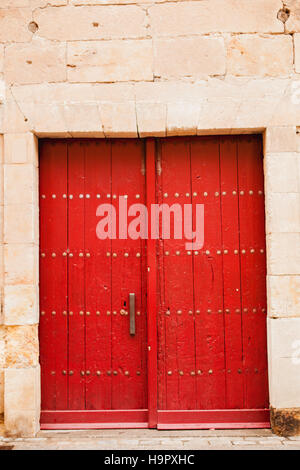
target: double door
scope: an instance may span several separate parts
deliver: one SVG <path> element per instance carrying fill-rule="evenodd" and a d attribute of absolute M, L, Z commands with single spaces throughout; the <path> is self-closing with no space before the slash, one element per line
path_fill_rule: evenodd
<path fill-rule="evenodd" d="M 154 427 L 163 428 L 268 427 L 268 407 L 265 280 L 266 276 L 262 150 L 260 136 L 215 137 L 103 140 L 44 140 L 40 146 L 40 357 L 42 376 L 42 403 L 41 426 L 48 429 L 56 428 Z"/>

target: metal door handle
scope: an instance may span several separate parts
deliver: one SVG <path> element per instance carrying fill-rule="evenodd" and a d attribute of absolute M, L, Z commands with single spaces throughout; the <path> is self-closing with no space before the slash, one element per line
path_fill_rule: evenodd
<path fill-rule="evenodd" d="M 130 335 L 135 335 L 136 331 L 135 324 L 135 295 L 134 293 L 130 293 L 129 296 L 129 302 L 130 320 Z"/>

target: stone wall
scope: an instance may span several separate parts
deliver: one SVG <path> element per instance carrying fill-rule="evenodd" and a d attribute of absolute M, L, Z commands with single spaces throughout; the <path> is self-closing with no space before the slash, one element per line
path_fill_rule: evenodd
<path fill-rule="evenodd" d="M 63 0 L 1 0 L 0 5 L 0 195 L 1 246 L 0 255 L 1 310 L 0 317 L 0 415 L 4 411 L 7 434 L 32 435 L 38 430 L 40 390 L 38 355 L 38 175 L 38 137 L 126 137 L 261 132 L 265 139 L 265 167 L 268 279 L 268 335 L 270 390 L 273 429 L 278 433 L 289 434 L 300 432 L 300 189 L 300 104 L 300 0 Z"/>

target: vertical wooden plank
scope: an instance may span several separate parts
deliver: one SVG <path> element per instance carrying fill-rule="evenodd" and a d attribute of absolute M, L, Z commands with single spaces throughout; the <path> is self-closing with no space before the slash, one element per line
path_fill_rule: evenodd
<path fill-rule="evenodd" d="M 148 343 L 148 398 L 149 428 L 155 428 L 157 424 L 157 335 L 157 291 L 156 240 L 151 237 L 151 227 L 150 223 L 148 229 L 147 252 L 147 321 Z M 156 186 L 155 141 L 154 139 L 148 139 L 146 143 L 146 198 L 149 215 L 151 212 L 151 205 L 154 205 L 156 200 Z"/>
<path fill-rule="evenodd" d="M 165 309 L 163 313 L 165 317 L 166 379 L 166 403 L 167 409 L 195 409 L 196 399 L 195 368 L 195 341 L 193 301 L 193 273 L 192 252 L 187 250 L 185 246 L 186 241 L 182 236 L 179 240 L 174 238 L 174 218 L 171 213 L 170 233 L 171 239 L 163 239 L 164 255 L 165 297 L 164 301 Z M 190 154 L 189 138 L 173 139 L 165 139 L 162 145 L 162 193 L 163 199 L 159 202 L 167 204 L 170 208 L 176 203 L 179 207 L 179 212 L 183 215 L 184 204 L 191 203 Z"/>
<path fill-rule="evenodd" d="M 240 266 L 239 227 L 239 218 L 237 162 L 237 137 L 224 136 L 220 138 L 220 186 L 221 208 L 222 237 L 223 251 L 223 279 L 224 301 L 224 333 L 226 368 L 226 408 L 231 409 L 240 409 L 244 407 L 244 391 L 243 358 L 242 326 L 241 303 Z"/>
<path fill-rule="evenodd" d="M 91 410 L 111 409 L 111 385 L 112 377 L 106 373 L 111 370 L 111 314 L 107 314 L 111 309 L 111 240 L 107 238 L 103 240 L 96 237 L 96 227 L 101 218 L 97 214 L 97 208 L 108 201 L 107 195 L 111 194 L 111 142 L 106 140 L 90 140 L 85 147 L 86 156 L 85 161 L 85 284 L 86 300 L 86 337 L 85 341 L 86 349 L 86 409 Z"/>
<path fill-rule="evenodd" d="M 63 255 L 66 249 L 67 243 L 67 145 L 63 142 L 53 142 L 45 141 L 40 144 L 40 166 L 39 170 L 40 184 L 40 194 L 39 198 L 40 210 L 40 310 L 41 314 L 39 330 L 40 344 L 40 356 L 42 383 L 42 409 L 65 409 L 67 405 L 67 377 L 64 373 L 67 369 L 67 343 L 68 339 L 67 326 L 67 266 L 66 259 Z"/>
<path fill-rule="evenodd" d="M 266 270 L 265 247 L 265 230 L 263 174 L 262 145 L 260 136 L 240 136 L 238 144 L 238 161 L 239 195 L 240 225 L 241 273 L 243 324 L 243 341 L 245 388 L 245 408 L 263 408 L 268 406 L 266 332 Z"/>
<path fill-rule="evenodd" d="M 141 281 L 144 252 L 142 252 L 143 245 L 140 239 L 135 240 L 129 237 L 125 239 L 119 238 L 112 240 L 112 382 L 112 409 L 139 409 L 146 408 L 147 402 L 147 376 L 146 353 L 146 310 L 145 295 L 142 291 L 142 281 Z M 145 204 L 145 189 L 144 162 L 144 154 L 142 142 L 137 140 L 119 140 L 112 142 L 112 203 L 116 209 L 117 221 L 119 217 L 119 196 L 125 196 L 128 208 L 135 203 Z M 136 334 L 132 337 L 129 332 L 129 293 L 134 293 L 136 297 Z M 132 221 L 134 217 L 128 217 L 128 224 Z"/>
<path fill-rule="evenodd" d="M 220 186 L 219 147 L 219 137 L 207 137 L 199 139 L 193 139 L 191 149 L 191 160 L 192 192 L 196 194 L 192 203 L 204 204 L 204 246 L 198 255 L 194 253 L 194 287 L 196 322 L 196 337 L 197 409 L 225 409 L 225 392 L 226 388 L 225 379 L 224 322 L 223 273 L 223 250 L 221 224 Z"/>
<path fill-rule="evenodd" d="M 69 400 L 69 409 L 85 409 L 85 374 L 86 369 L 85 360 L 85 255 L 85 236 L 84 232 L 85 226 L 85 190 L 85 154 L 83 141 L 74 141 L 68 144 L 68 178 L 69 182 L 68 201 L 69 210 L 68 231 L 68 252 L 69 286 Z"/>

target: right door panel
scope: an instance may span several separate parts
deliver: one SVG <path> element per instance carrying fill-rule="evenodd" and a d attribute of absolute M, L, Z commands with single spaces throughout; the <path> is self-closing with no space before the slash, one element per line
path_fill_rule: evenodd
<path fill-rule="evenodd" d="M 160 139 L 157 144 L 157 200 L 159 204 L 178 205 L 183 209 L 186 204 L 192 204 L 193 226 L 195 230 L 197 204 L 204 204 L 204 245 L 201 249 L 186 250 L 186 239 L 173 239 L 174 220 L 171 214 L 171 239 L 160 237 L 157 248 L 159 290 L 158 313 L 158 428 L 263 427 L 269 426 L 268 406 L 267 350 L 266 331 L 266 270 L 263 161 L 261 136 L 249 136 L 241 136 L 174 138 Z"/>

